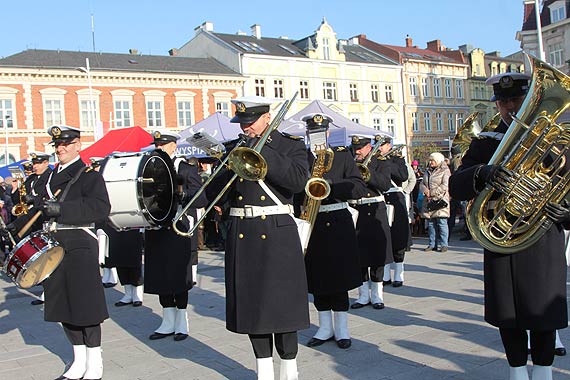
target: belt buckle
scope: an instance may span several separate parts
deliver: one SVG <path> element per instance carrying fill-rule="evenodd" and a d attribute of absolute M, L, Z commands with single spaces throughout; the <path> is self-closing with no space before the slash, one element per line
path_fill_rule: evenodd
<path fill-rule="evenodd" d="M 254 210 L 253 206 L 252 206 L 247 205 L 243 207 L 244 213 L 244 217 L 247 218 L 253 218 L 254 216 Z"/>

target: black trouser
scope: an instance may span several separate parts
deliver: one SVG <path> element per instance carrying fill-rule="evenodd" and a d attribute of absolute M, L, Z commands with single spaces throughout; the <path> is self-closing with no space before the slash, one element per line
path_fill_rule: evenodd
<path fill-rule="evenodd" d="M 349 299 L 348 292 L 343 292 L 341 293 L 322 295 L 313 294 L 315 308 L 319 311 L 326 311 L 331 310 L 339 312 L 348 311 L 349 307 Z"/>
<path fill-rule="evenodd" d="M 253 348 L 254 352 L 256 358 L 265 358 L 272 357 L 273 353 L 273 341 L 275 341 L 275 346 L 279 356 L 282 359 L 295 359 L 298 351 L 298 346 L 297 331 L 293 332 L 269 334 L 248 334 L 250 340 Z"/>
<path fill-rule="evenodd" d="M 63 328 L 66 335 L 68 339 L 72 345 L 84 345 L 91 348 L 101 346 L 101 326 L 100 324 L 89 326 L 78 326 L 66 323 L 62 323 Z"/>
<path fill-rule="evenodd" d="M 395 264 L 396 263 L 400 263 L 404 262 L 405 253 L 405 249 L 401 249 L 403 250 L 395 251 L 393 252 L 393 256 Z"/>
<path fill-rule="evenodd" d="M 175 294 L 163 295 L 159 295 L 159 302 L 163 308 L 173 307 L 177 307 L 179 309 L 186 309 L 188 302 L 188 291 Z"/>
<path fill-rule="evenodd" d="M 365 267 L 361 268 L 362 274 L 362 282 L 366 282 L 370 279 L 374 282 L 379 282 L 383 281 L 384 267 L 385 266 L 376 266 L 372 267 Z"/>
<path fill-rule="evenodd" d="M 512 367 L 519 367 L 527 364 L 528 354 L 528 338 L 526 330 L 522 329 L 510 329 L 500 328 L 499 330 L 509 364 Z M 531 357 L 534 365 L 551 366 L 554 360 L 555 342 L 555 330 L 549 331 L 530 331 Z"/>
<path fill-rule="evenodd" d="M 120 281 L 123 286 L 126 285 L 138 286 L 143 285 L 142 266 L 136 267 L 116 267 L 117 273 Z"/>

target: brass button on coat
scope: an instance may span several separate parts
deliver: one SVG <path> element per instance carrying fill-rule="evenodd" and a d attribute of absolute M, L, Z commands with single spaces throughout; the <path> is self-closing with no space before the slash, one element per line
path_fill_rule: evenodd
<path fill-rule="evenodd" d="M 266 218 L 266 215 L 262 215 L 259 217 L 263 220 L 267 219 Z"/>
<path fill-rule="evenodd" d="M 264 234 L 262 234 L 261 237 L 262 240 L 264 240 L 268 237 Z"/>
<path fill-rule="evenodd" d="M 238 196 L 238 200 L 241 200 L 239 201 L 243 200 L 243 196 L 239 195 L 241 196 Z"/>
<path fill-rule="evenodd" d="M 239 178 L 239 182 L 243 182 L 245 180 L 243 178 Z"/>
<path fill-rule="evenodd" d="M 264 201 L 266 198 L 264 195 L 261 195 L 260 198 L 260 200 Z"/>
<path fill-rule="evenodd" d="M 325 226 L 326 225 L 328 227 L 330 227 L 331 223 L 330 222 L 326 222 Z"/>
<path fill-rule="evenodd" d="M 243 237 L 245 236 L 241 233 L 237 236 L 241 239 L 245 238 Z"/>

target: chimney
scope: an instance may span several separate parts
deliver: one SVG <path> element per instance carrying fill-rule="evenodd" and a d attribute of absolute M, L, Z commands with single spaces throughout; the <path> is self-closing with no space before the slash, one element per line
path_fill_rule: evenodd
<path fill-rule="evenodd" d="M 441 41 L 437 39 L 435 40 L 434 40 L 427 42 L 427 49 L 435 52 L 439 52 L 443 50 L 442 49 Z"/>
<path fill-rule="evenodd" d="M 170 57 L 171 56 L 177 56 L 178 54 L 178 50 L 177 48 L 173 48 L 168 51 Z"/>
<path fill-rule="evenodd" d="M 252 36 L 253 36 L 258 39 L 261 39 L 261 27 L 259 24 L 255 24 L 250 27 L 251 28 L 251 32 Z"/>
<path fill-rule="evenodd" d="M 524 28 L 527 23 L 528 22 L 529 27 L 533 25 L 535 27 L 529 30 L 536 30 L 537 28 L 535 16 L 535 1 L 533 0 L 524 0 L 523 3 L 524 7 L 523 22 L 523 30 L 528 30 Z"/>
<path fill-rule="evenodd" d="M 413 43 L 412 38 L 408 35 L 406 35 L 405 41 L 406 45 L 404 45 L 408 48 L 413 47 Z"/>
<path fill-rule="evenodd" d="M 212 22 L 208 21 L 207 21 L 198 26 L 193 30 L 197 33 L 196 34 L 201 31 L 213 32 L 214 30 L 214 26 Z"/>
<path fill-rule="evenodd" d="M 138 49 L 129 49 L 129 54 L 133 55 L 137 55 L 139 54 Z"/>

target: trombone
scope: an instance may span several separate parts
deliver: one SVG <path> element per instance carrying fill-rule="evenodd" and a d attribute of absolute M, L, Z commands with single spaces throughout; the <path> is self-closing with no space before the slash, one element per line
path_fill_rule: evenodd
<path fill-rule="evenodd" d="M 273 120 L 266 129 L 253 148 L 246 147 L 242 146 L 246 140 L 244 135 L 238 143 L 229 153 L 216 170 L 212 173 L 208 179 L 184 207 L 176 215 L 173 220 L 172 225 L 173 230 L 180 236 L 188 237 L 192 236 L 194 232 L 212 209 L 231 186 L 238 176 L 249 181 L 254 181 L 263 180 L 267 173 L 268 167 L 266 162 L 260 152 L 267 141 L 270 135 L 281 123 L 298 94 L 297 91 L 290 100 L 285 101 Z M 235 173 L 205 210 L 201 217 L 196 221 L 189 231 L 185 232 L 181 231 L 177 226 L 177 224 L 192 206 L 196 200 L 224 167 L 225 166 Z"/>
<path fill-rule="evenodd" d="M 360 171 L 362 177 L 365 182 L 369 182 L 371 174 L 369 169 L 368 166 L 371 160 L 377 153 L 381 145 L 381 137 L 382 136 L 379 135 L 375 136 L 376 143 L 365 159 L 362 163 L 357 163 L 357 166 Z"/>

